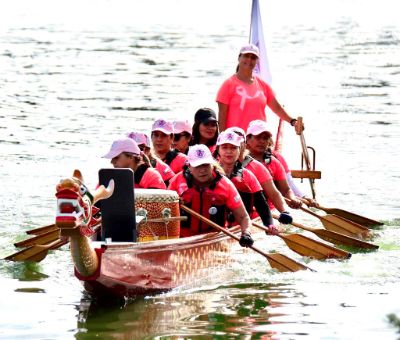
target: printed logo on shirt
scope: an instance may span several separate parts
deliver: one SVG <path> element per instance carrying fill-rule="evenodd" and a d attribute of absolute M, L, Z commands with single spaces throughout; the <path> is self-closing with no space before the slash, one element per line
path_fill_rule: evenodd
<path fill-rule="evenodd" d="M 178 190 L 178 195 L 181 196 L 183 192 L 184 194 L 185 190 L 186 192 L 188 188 L 187 183 L 181 183 L 180 185 L 179 183 Z"/>
<path fill-rule="evenodd" d="M 240 97 L 241 95 L 240 109 L 243 110 L 247 99 L 254 99 L 258 97 L 262 94 L 262 91 L 258 90 L 255 94 L 254 96 L 249 96 L 246 90 L 243 86 L 237 86 L 236 88 L 236 92 Z"/>

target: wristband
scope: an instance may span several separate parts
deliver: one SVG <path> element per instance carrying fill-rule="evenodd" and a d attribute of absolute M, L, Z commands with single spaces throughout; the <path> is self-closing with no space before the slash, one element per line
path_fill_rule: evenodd
<path fill-rule="evenodd" d="M 290 120 L 290 125 L 293 126 L 296 124 L 297 120 L 297 119 L 294 118 Z"/>

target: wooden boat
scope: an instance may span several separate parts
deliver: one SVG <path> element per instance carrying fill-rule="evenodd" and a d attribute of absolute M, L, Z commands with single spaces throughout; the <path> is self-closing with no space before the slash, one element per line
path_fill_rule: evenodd
<path fill-rule="evenodd" d="M 187 207 L 179 204 L 179 198 L 176 192 L 168 190 L 144 189 L 133 189 L 133 172 L 129 169 L 101 169 L 100 174 L 100 187 L 91 195 L 84 184 L 80 173 L 77 169 L 71 178 L 64 179 L 56 187 L 57 207 L 56 224 L 32 230 L 28 233 L 36 237 L 16 243 L 16 247 L 28 247 L 7 257 L 8 260 L 21 261 L 29 260 L 42 261 L 50 249 L 55 249 L 69 242 L 76 277 L 81 281 L 88 292 L 99 298 L 113 296 L 122 298 L 159 293 L 190 284 L 198 280 L 213 276 L 223 268 L 228 269 L 232 261 L 232 247 L 240 248 L 237 243 L 241 233 L 240 226 L 233 227 L 227 230 Z M 352 254 L 298 234 L 280 234 L 279 237 L 294 251 L 302 255 L 317 259 L 334 258 L 348 259 Z M 187 218 L 179 215 L 181 209 L 193 217 L 210 225 L 220 231 L 190 237 L 180 238 L 180 220 Z M 271 267 L 281 272 L 311 269 L 279 253 L 267 254 L 253 245 L 249 247 L 267 259 Z M 93 204 L 101 200 L 101 219 L 96 218 L 97 208 Z M 252 222 L 258 229 L 253 229 L 253 233 L 267 228 Z M 101 232 L 97 229 L 101 224 Z"/>
<path fill-rule="evenodd" d="M 34 238 L 20 242 L 15 245 L 29 247 L 8 257 L 9 260 L 42 260 L 50 249 L 54 249 L 54 245 L 65 244 L 68 239 L 76 277 L 82 282 L 86 290 L 96 297 L 105 297 L 109 296 L 126 297 L 159 293 L 184 285 L 210 274 L 215 275 L 215 270 L 219 267 L 226 267 L 231 260 L 230 249 L 236 241 L 223 233 L 217 232 L 179 239 L 179 199 L 177 193 L 169 190 L 135 189 L 135 203 L 133 203 L 133 195 L 129 198 L 126 194 L 126 188 L 133 189 L 133 180 L 132 171 L 127 169 L 107 169 L 114 173 L 114 179 L 107 188 L 100 186 L 92 196 L 83 183 L 82 176 L 79 171 L 75 171 L 73 177 L 62 180 L 57 186 L 58 211 L 55 225 L 31 231 L 30 234 L 39 234 Z M 92 212 L 99 210 L 92 204 L 112 196 L 101 203 L 115 201 L 110 206 L 105 204 L 101 207 L 111 210 L 121 206 L 121 201 L 132 200 L 127 204 L 136 208 L 123 212 L 129 216 L 136 213 L 136 220 L 142 220 L 136 227 L 138 231 L 137 240 L 121 241 L 121 231 L 109 230 L 110 226 L 105 225 L 107 218 L 114 217 L 107 211 L 102 211 L 103 221 L 94 218 Z M 102 230 L 103 241 L 94 241 L 95 231 L 102 221 Z M 236 235 L 240 233 L 240 227 L 235 227 L 230 230 Z M 118 216 L 118 222 L 124 221 L 124 216 Z M 166 216 L 165 210 L 170 211 Z M 128 230 L 133 226 L 127 225 Z"/>
<path fill-rule="evenodd" d="M 86 239 L 75 240 L 71 237 L 71 252 L 74 259 L 76 277 L 82 282 L 86 290 L 97 297 L 113 295 L 121 297 L 128 297 L 160 293 L 192 282 L 209 275 L 215 274 L 218 267 L 226 267 L 231 260 L 230 249 L 234 240 L 219 232 L 212 233 L 185 238 L 152 241 L 139 243 L 123 242 L 92 242 Z M 87 275 L 91 263 L 98 261 L 98 265 L 93 274 Z M 89 246 L 94 250 L 88 258 L 89 253 L 83 249 Z"/>

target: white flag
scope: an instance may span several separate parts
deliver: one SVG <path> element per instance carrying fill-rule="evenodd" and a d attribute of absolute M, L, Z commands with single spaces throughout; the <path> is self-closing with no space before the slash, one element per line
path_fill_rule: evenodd
<path fill-rule="evenodd" d="M 268 60 L 264 38 L 263 29 L 260 11 L 259 0 L 252 0 L 251 20 L 249 42 L 257 46 L 260 54 L 258 63 L 253 71 L 271 86 L 272 79 Z M 267 118 L 268 123 L 271 127 L 271 133 L 275 128 L 276 130 L 275 146 L 274 149 L 279 152 L 282 152 L 283 134 L 284 126 L 282 120 L 280 119 L 274 114 L 271 111 Z"/>
<path fill-rule="evenodd" d="M 272 80 L 268 61 L 264 39 L 263 30 L 260 12 L 259 1 L 257 0 L 252 0 L 251 22 L 250 29 L 250 33 L 249 42 L 257 46 L 259 50 L 260 54 L 259 60 L 254 72 L 258 75 L 265 81 L 270 85 Z"/>

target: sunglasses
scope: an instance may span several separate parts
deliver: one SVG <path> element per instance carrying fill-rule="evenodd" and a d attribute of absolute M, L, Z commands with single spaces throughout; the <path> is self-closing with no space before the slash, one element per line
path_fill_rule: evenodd
<path fill-rule="evenodd" d="M 139 144 L 138 146 L 141 151 L 145 151 L 147 149 L 145 148 L 151 149 L 144 144 Z"/>
<path fill-rule="evenodd" d="M 174 140 L 175 142 L 180 140 L 181 138 L 185 136 L 185 135 L 184 133 L 180 133 L 178 134 L 174 134 Z"/>

